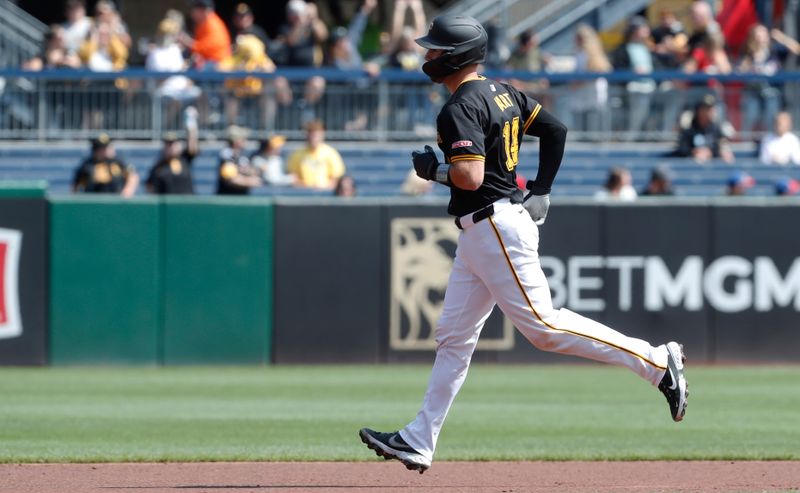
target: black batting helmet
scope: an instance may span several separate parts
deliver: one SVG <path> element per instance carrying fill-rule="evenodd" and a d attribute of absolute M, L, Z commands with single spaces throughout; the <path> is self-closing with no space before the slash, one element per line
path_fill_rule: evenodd
<path fill-rule="evenodd" d="M 483 62 L 486 55 L 488 39 L 487 33 L 479 21 L 469 16 L 453 15 L 442 15 L 433 19 L 428 32 L 424 37 L 416 39 L 417 44 L 427 49 L 442 50 L 446 52 L 439 57 L 423 64 L 422 70 L 435 82 L 440 82 L 446 76 L 456 72 L 467 65 Z"/>

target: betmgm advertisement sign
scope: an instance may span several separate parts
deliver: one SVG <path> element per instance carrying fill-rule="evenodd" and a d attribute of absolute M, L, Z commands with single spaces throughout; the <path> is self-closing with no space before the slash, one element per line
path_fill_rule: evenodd
<path fill-rule="evenodd" d="M 47 306 L 47 202 L 43 199 L 0 199 L 0 365 L 42 365 L 47 362 L 46 341 Z"/>
<path fill-rule="evenodd" d="M 800 249 L 785 248 L 786 242 L 776 238 L 777 250 L 756 236 L 730 239 L 703 224 L 697 226 L 698 234 L 688 243 L 677 233 L 657 240 L 647 233 L 649 224 L 621 221 L 614 227 L 623 233 L 619 245 L 604 239 L 610 231 L 601 224 L 596 235 L 588 234 L 581 243 L 574 241 L 575 231 L 568 231 L 570 223 L 569 211 L 564 211 L 558 219 L 564 224 L 546 227 L 542 234 L 541 265 L 547 277 L 554 305 L 567 308 L 602 322 L 627 334 L 659 343 L 672 339 L 682 340 L 692 347 L 698 359 L 712 361 L 738 358 L 749 360 L 791 359 L 800 353 L 779 349 L 800 339 Z M 449 218 L 397 217 L 390 220 L 390 257 L 389 350 L 398 352 L 436 349 L 435 328 L 442 306 L 459 232 Z M 527 356 L 527 352 L 536 353 L 496 307 L 477 345 L 477 351 L 487 350 L 516 355 L 507 360 L 557 361 L 549 357 Z M 772 337 L 769 343 L 751 343 L 768 327 Z M 715 251 L 714 244 L 724 245 L 724 250 Z M 685 211 L 670 215 L 680 218 Z"/>

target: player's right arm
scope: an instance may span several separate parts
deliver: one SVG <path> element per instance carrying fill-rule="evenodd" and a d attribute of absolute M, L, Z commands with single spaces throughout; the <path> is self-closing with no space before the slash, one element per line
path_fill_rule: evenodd
<path fill-rule="evenodd" d="M 449 175 L 452 185 L 460 189 L 473 191 L 479 189 L 484 179 L 485 150 L 484 145 L 485 135 L 482 125 L 482 116 L 474 107 L 463 104 L 452 104 L 446 106 L 437 119 L 437 130 L 441 139 L 441 146 L 450 165 Z"/>

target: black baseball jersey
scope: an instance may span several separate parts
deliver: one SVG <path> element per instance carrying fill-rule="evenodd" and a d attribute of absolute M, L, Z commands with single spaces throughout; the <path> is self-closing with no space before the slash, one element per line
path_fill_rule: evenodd
<path fill-rule="evenodd" d="M 73 180 L 73 187 L 78 191 L 93 193 L 120 193 L 124 188 L 130 173 L 135 171 L 133 168 L 127 165 L 120 159 L 104 160 L 97 160 L 93 157 L 89 157 L 80 164 L 75 173 Z"/>
<path fill-rule="evenodd" d="M 168 159 L 162 156 L 154 165 L 151 169 L 146 184 L 151 192 L 157 194 L 194 194 L 192 171 L 192 165 L 195 155 L 187 149 L 180 156 L 170 159 Z"/>
<path fill-rule="evenodd" d="M 232 180 L 238 176 L 256 176 L 260 174 L 259 170 L 252 166 L 247 155 L 230 147 L 222 149 L 219 155 L 217 194 L 224 195 L 246 195 L 250 193 L 250 188 L 237 185 Z"/>
<path fill-rule="evenodd" d="M 477 211 L 502 198 L 509 198 L 512 203 L 522 203 L 524 194 L 516 185 L 516 168 L 519 163 L 519 150 L 524 134 L 541 136 L 550 132 L 552 125 L 564 129 L 560 122 L 542 110 L 541 104 L 518 91 L 512 86 L 482 77 L 465 80 L 451 96 L 437 117 L 438 144 L 450 164 L 468 160 L 484 161 L 484 179 L 481 187 L 474 191 L 451 187 L 451 199 L 447 213 L 456 216 L 461 216 Z M 541 145 L 540 168 L 536 183 L 548 192 L 563 155 L 563 142 L 548 142 L 548 147 Z"/>

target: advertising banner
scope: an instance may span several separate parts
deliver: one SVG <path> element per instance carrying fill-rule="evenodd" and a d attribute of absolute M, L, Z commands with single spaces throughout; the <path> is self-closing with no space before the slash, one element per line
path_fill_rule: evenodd
<path fill-rule="evenodd" d="M 1 198 L 0 203 L 0 365 L 41 365 L 47 363 L 46 339 L 47 305 L 47 203 L 43 198 L 27 199 Z"/>

